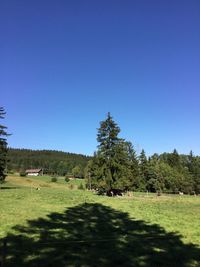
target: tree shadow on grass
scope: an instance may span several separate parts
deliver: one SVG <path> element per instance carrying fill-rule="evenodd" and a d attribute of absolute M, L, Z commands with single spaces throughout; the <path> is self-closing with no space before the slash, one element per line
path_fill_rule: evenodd
<path fill-rule="evenodd" d="M 27 227 L 17 226 L 15 228 L 19 234 L 7 236 L 8 244 L 8 250 L 6 267 L 25 267 L 23 266 L 39 267 L 90 266 L 146 266 L 159 267 L 163 266 L 176 267 L 200 266 L 200 249 L 192 245 L 183 244 L 179 236 L 173 233 L 168 233 L 158 225 L 148 225 L 143 221 L 131 220 L 127 213 L 120 212 L 104 205 L 103 204 L 83 204 L 67 209 L 65 213 L 50 213 L 47 218 L 29 221 Z"/>

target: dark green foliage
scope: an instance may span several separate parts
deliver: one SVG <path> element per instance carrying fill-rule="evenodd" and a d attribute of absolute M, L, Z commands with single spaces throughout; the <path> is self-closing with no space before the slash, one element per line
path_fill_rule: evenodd
<path fill-rule="evenodd" d="M 146 190 L 147 188 L 148 170 L 148 163 L 146 155 L 144 150 L 142 148 L 142 150 L 138 159 L 139 161 L 139 171 L 140 181 L 141 181 L 140 183 L 143 190 Z"/>
<path fill-rule="evenodd" d="M 193 179 L 194 185 L 194 192 L 200 192 L 200 157 L 195 157 L 192 152 L 192 150 L 188 156 L 187 163 L 187 165 L 188 169 Z"/>
<path fill-rule="evenodd" d="M 86 187 L 89 189 L 97 189 L 103 192 L 107 190 L 113 189 L 149 191 L 161 193 L 162 192 L 175 193 L 182 192 L 188 194 L 200 194 L 200 157 L 194 156 L 192 152 L 188 155 L 180 155 L 175 148 L 172 153 L 154 154 L 148 160 L 143 149 L 138 158 L 131 143 L 119 138 L 120 128 L 113 120 L 109 113 L 105 121 L 101 122 L 100 127 L 98 130 L 97 139 L 99 143 L 98 150 L 94 155 L 93 159 L 91 159 L 85 169 Z"/>
<path fill-rule="evenodd" d="M 69 182 L 70 180 L 68 176 L 65 177 L 65 182 Z"/>
<path fill-rule="evenodd" d="M 79 175 L 83 177 L 84 168 L 91 157 L 86 156 L 79 154 L 67 153 L 59 151 L 41 150 L 17 149 L 8 148 L 8 157 L 9 161 L 8 165 L 8 169 L 18 172 L 22 169 L 32 169 L 42 168 L 46 174 L 50 175 L 55 174 L 60 176 L 64 176 L 69 173 L 72 173 L 72 169 L 77 166 L 80 168 Z"/>
<path fill-rule="evenodd" d="M 72 175 L 76 178 L 83 178 L 84 174 L 83 176 L 83 170 L 80 165 L 76 166 L 72 169 Z"/>
<path fill-rule="evenodd" d="M 25 171 L 21 171 L 20 174 L 21 177 L 25 177 L 26 176 L 26 172 Z"/>
<path fill-rule="evenodd" d="M 169 175 L 165 178 L 165 182 L 167 186 L 167 190 L 169 191 L 176 192 L 180 191 L 189 194 L 200 193 L 200 157 L 196 156 L 194 156 L 192 152 L 188 155 L 179 155 L 177 151 L 175 150 L 171 153 L 164 153 L 159 156 L 159 160 L 160 162 L 164 162 L 166 165 L 171 167 L 170 171 L 170 175 Z"/>
<path fill-rule="evenodd" d="M 109 112 L 106 119 L 100 123 L 100 128 L 98 129 L 97 140 L 99 143 L 98 150 L 91 161 L 90 160 L 86 169 L 86 176 L 87 180 L 86 184 L 87 188 L 102 189 L 108 190 L 116 188 L 121 189 L 128 189 L 138 187 L 138 176 L 139 172 L 138 169 L 138 164 L 135 152 L 133 148 L 131 143 L 126 141 L 118 136 L 120 129 L 114 121 Z"/>
<path fill-rule="evenodd" d="M 58 178 L 57 180 L 57 177 L 52 177 L 51 180 L 51 182 L 57 182 Z"/>
<path fill-rule="evenodd" d="M 8 135 L 6 131 L 7 127 L 3 125 L 0 124 L 0 183 L 2 183 L 5 179 L 6 175 L 6 171 L 7 159 L 7 137 Z M 3 107 L 0 107 L 0 119 L 4 119 L 5 117 L 6 112 L 5 112 Z"/>
<path fill-rule="evenodd" d="M 174 151 L 170 154 L 168 156 L 168 164 L 172 167 L 178 169 L 182 168 L 181 167 L 180 157 L 176 149 L 174 149 Z"/>
<path fill-rule="evenodd" d="M 97 140 L 99 143 L 99 147 L 98 145 L 99 151 L 100 153 L 104 155 L 104 157 L 108 160 L 113 157 L 114 153 L 114 148 L 119 144 L 121 140 L 118 136 L 120 129 L 116 123 L 115 123 L 110 115 L 110 113 L 108 113 L 107 118 L 106 120 L 101 122 L 100 124 L 100 128 L 98 129 Z"/>

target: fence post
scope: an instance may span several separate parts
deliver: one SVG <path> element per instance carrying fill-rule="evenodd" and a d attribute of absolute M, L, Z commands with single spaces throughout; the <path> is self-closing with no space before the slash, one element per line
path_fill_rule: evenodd
<path fill-rule="evenodd" d="M 6 260 L 7 246 L 7 241 L 5 237 L 2 241 L 2 249 L 0 257 L 0 267 L 5 267 L 6 265 Z"/>

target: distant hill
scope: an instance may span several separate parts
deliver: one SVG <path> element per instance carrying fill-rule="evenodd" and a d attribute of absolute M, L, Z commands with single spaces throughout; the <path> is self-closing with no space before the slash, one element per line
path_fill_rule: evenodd
<path fill-rule="evenodd" d="M 48 150 L 40 150 L 20 149 L 8 148 L 8 171 L 21 171 L 26 169 L 39 168 L 43 168 L 45 173 L 50 174 L 64 175 L 72 173 L 72 169 L 77 166 L 79 166 L 81 170 L 81 174 L 83 174 L 84 169 L 87 163 L 91 158 L 91 157 L 80 154 L 70 153 L 60 151 Z"/>

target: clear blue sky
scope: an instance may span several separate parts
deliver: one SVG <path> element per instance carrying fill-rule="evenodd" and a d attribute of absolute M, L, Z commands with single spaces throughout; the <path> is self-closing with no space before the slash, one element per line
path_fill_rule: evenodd
<path fill-rule="evenodd" d="M 143 147 L 148 154 L 172 151 L 174 147 L 181 153 L 187 153 L 192 149 L 196 155 L 200 153 L 200 0 L 187 1 L 181 0 L 152 1 L 146 0 L 108 0 L 104 1 L 70 0 L 1 0 L 0 5 L 0 106 L 4 106 L 7 112 L 5 123 L 12 135 L 9 139 L 9 146 L 21 148 L 44 149 L 53 149 L 86 154 L 92 154 L 96 147 L 96 134 L 99 123 L 109 110 L 121 128 L 121 136 L 132 142 L 139 152 Z"/>

